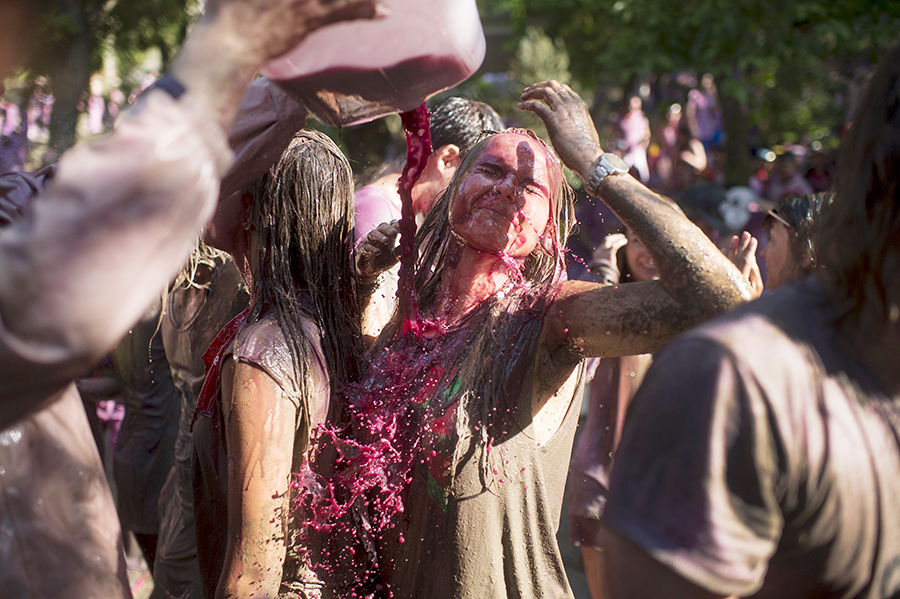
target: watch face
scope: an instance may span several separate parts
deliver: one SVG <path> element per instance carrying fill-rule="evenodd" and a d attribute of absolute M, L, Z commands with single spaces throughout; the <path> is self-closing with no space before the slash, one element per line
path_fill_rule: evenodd
<path fill-rule="evenodd" d="M 622 173 L 628 173 L 629 169 L 627 165 L 620 157 L 613 153 L 604 153 L 602 156 L 602 160 L 611 171 Z"/>

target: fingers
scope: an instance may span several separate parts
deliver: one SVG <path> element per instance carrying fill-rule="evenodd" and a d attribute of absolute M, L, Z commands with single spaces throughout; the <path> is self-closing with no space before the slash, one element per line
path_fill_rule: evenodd
<path fill-rule="evenodd" d="M 628 243 L 627 237 L 624 234 L 618 233 L 607 235 L 603 243 L 608 247 L 613 250 L 617 250 L 624 246 Z"/>
<path fill-rule="evenodd" d="M 394 265 L 399 260 L 399 247 L 394 247 L 399 236 L 399 224 L 397 220 L 387 223 L 382 223 L 368 233 L 366 237 L 357 250 L 357 270 L 362 278 L 373 278 Z"/>
<path fill-rule="evenodd" d="M 535 100 L 529 100 L 518 103 L 517 108 L 520 110 L 532 112 L 539 117 L 542 121 L 546 122 L 552 113 L 552 109 L 542 102 Z"/>
<path fill-rule="evenodd" d="M 561 99 L 564 100 L 580 97 L 567 85 L 554 80 L 550 80 L 531 85 L 525 88 L 521 96 L 522 100 L 539 99 L 551 103 L 557 102 Z"/>
<path fill-rule="evenodd" d="M 737 235 L 733 235 L 729 244 L 728 257 L 733 261 L 736 259 L 738 251 L 739 243 L 739 239 Z"/>
<path fill-rule="evenodd" d="M 754 257 L 755 262 L 755 256 L 758 245 L 758 240 L 754 237 L 748 233 L 744 233 L 747 237 L 745 248 L 745 253 L 749 255 Z"/>
<path fill-rule="evenodd" d="M 378 229 L 376 229 L 368 233 L 365 244 L 372 246 L 374 250 L 379 250 L 382 248 L 387 249 L 392 245 L 393 239 L 390 235 L 385 233 Z"/>

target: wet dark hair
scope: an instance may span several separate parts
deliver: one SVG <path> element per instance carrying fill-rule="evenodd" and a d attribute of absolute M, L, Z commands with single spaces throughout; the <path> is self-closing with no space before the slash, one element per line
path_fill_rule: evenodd
<path fill-rule="evenodd" d="M 812 271 L 818 262 L 815 249 L 815 233 L 822 207 L 831 200 L 832 194 L 825 192 L 820 193 L 789 197 L 782 200 L 772 209 L 773 213 L 782 219 L 788 224 L 790 249 L 795 262 L 805 275 Z M 763 223 L 764 229 L 768 230 L 775 219 L 771 215 L 767 215 Z M 809 266 L 804 266 L 804 257 L 808 257 L 810 261 Z"/>
<path fill-rule="evenodd" d="M 841 317 L 852 319 L 862 326 L 864 332 L 880 335 L 900 301 L 900 45 L 887 54 L 869 83 L 853 116 L 852 125 L 841 143 L 835 177 L 835 199 L 822 211 L 817 236 L 820 263 L 825 269 L 824 275 L 837 295 Z"/>
<path fill-rule="evenodd" d="M 485 103 L 471 100 L 456 95 L 445 100 L 431 109 L 430 130 L 433 148 L 437 149 L 448 144 L 457 145 L 462 155 L 478 141 L 484 131 L 503 131 L 505 126 L 501 117 L 492 107 Z"/>
<path fill-rule="evenodd" d="M 563 175 L 561 164 L 554 151 L 532 131 L 524 129 L 509 129 L 504 132 L 485 134 L 466 154 L 449 186 L 433 204 L 416 236 L 417 266 L 414 281 L 419 307 L 425 313 L 432 308 L 440 295 L 443 266 L 454 259 L 460 243 L 452 231 L 449 214 L 451 198 L 455 195 L 463 178 L 489 143 L 499 135 L 519 134 L 538 141 L 546 151 L 550 183 L 550 217 L 544 234 L 534 250 L 526 259 L 519 280 L 511 273 L 513 288 L 485 300 L 466 317 L 470 330 L 464 352 L 446 356 L 443 361 L 447 371 L 458 371 L 458 380 L 465 381 L 456 413 L 456 430 L 460 438 L 475 435 L 484 450 L 503 432 L 493 427 L 500 415 L 491 409 L 500 405 L 514 381 L 510 381 L 510 372 L 522 345 L 537 337 L 543 307 L 552 299 L 556 287 L 566 276 L 564 249 L 574 223 L 574 193 Z M 382 332 L 372 352 L 382 352 L 402 335 L 397 311 Z M 487 480 L 490 451 L 483 451 L 479 460 L 483 484 Z M 466 444 L 457 443 L 450 477 L 454 477 Z M 529 311 L 526 320 L 509 315 Z"/>
<path fill-rule="evenodd" d="M 307 390 L 310 384 L 310 364 L 314 357 L 302 325 L 304 315 L 319 327 L 332 394 L 344 383 L 357 377 L 361 352 L 360 313 L 354 264 L 352 258 L 355 206 L 351 171 L 348 161 L 331 139 L 317 131 L 304 130 L 298 132 L 269 174 L 252 186 L 254 201 L 252 221 L 258 234 L 257 261 L 254 283 L 255 300 L 247 322 L 258 320 L 269 310 L 273 313 L 290 349 L 305 423 L 304 445 L 294 451 L 304 450 L 309 438 L 309 411 Z"/>

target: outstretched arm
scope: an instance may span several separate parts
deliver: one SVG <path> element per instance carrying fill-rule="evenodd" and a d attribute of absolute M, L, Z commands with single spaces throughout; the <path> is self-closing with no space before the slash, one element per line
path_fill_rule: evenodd
<path fill-rule="evenodd" d="M 182 265 L 195 238 L 215 209 L 220 179 L 232 156 L 225 138 L 245 90 L 257 67 L 291 48 L 311 30 L 336 20 L 376 16 L 375 0 L 212 0 L 170 72 L 186 89 L 177 99 L 159 88 L 151 91 L 110 137 L 77 147 L 62 158 L 56 179 L 21 219 L 0 231 L 0 429 L 54 399 L 113 346 Z"/>
<path fill-rule="evenodd" d="M 722 313 L 751 298 L 749 285 L 736 268 L 699 229 L 678 211 L 629 175 L 609 175 L 594 190 L 644 245 L 660 273 L 660 281 L 609 287 L 575 281 L 566 283 L 548 313 L 544 331 L 544 343 L 553 350 L 566 350 L 574 360 L 584 356 L 618 356 L 652 352 L 678 333 L 709 317 Z M 565 164 L 587 182 L 602 154 L 597 134 L 586 105 L 569 87 L 553 80 L 531 86 L 524 91 L 520 108 L 534 112 L 544 121 L 553 144 Z"/>

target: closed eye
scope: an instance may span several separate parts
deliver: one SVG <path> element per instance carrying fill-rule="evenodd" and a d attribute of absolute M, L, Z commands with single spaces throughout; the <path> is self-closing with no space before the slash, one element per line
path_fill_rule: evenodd
<path fill-rule="evenodd" d="M 483 164 L 479 165 L 478 170 L 491 177 L 498 177 L 502 175 L 502 169 L 496 165 L 488 163 Z"/>

